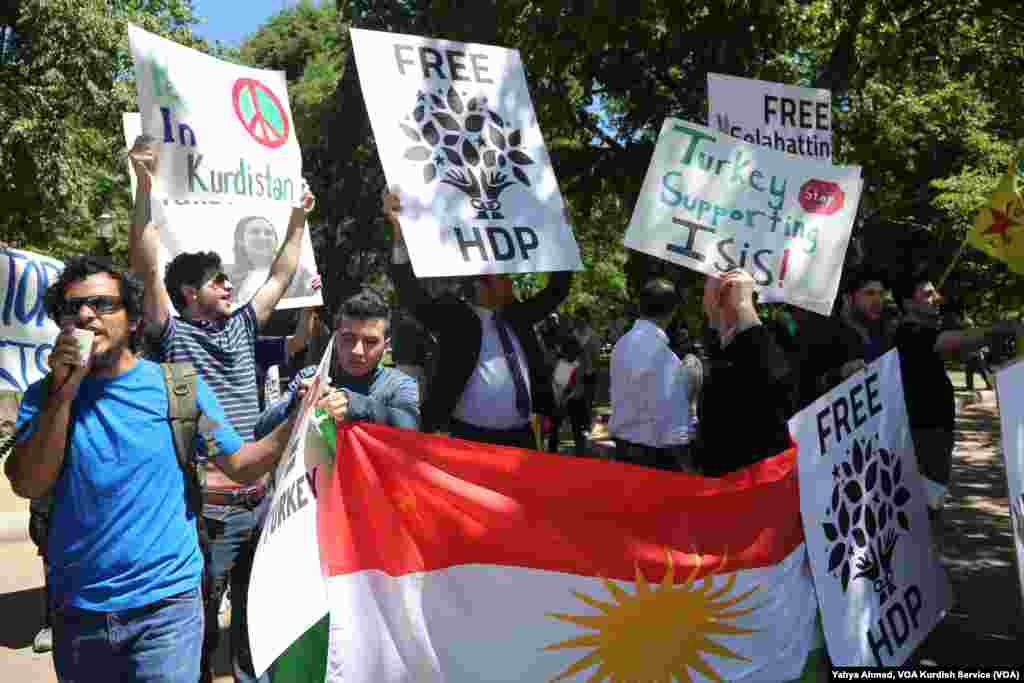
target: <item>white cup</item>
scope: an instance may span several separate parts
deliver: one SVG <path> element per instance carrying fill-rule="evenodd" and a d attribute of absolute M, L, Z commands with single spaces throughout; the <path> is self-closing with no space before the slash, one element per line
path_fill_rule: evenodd
<path fill-rule="evenodd" d="M 76 327 L 71 331 L 78 344 L 81 362 L 81 367 L 87 367 L 90 361 L 95 333 L 89 330 L 81 329 Z"/>

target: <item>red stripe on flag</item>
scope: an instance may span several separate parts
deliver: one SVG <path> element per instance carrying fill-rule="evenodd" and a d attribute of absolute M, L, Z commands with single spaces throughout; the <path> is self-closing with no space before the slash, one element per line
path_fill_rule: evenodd
<path fill-rule="evenodd" d="M 647 578 L 661 580 L 669 551 L 679 582 L 687 579 L 687 569 L 701 563 L 701 573 L 768 566 L 781 561 L 803 542 L 796 472 L 796 447 L 720 480 L 612 462 L 482 444 L 370 424 L 353 423 L 338 431 L 338 452 L 331 480 L 319 487 L 318 529 L 322 560 L 329 576 L 374 569 L 393 576 L 469 564 L 507 565 L 626 580 L 634 579 L 637 563 Z"/>

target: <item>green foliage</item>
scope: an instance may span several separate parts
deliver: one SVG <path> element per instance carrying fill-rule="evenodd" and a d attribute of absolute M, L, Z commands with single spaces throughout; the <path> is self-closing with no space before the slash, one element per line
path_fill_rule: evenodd
<path fill-rule="evenodd" d="M 187 0 L 34 0 L 23 2 L 13 26 L 15 37 L 13 54 L 0 70 L 0 101 L 17 105 L 0 107 L 0 236 L 24 247 L 59 256 L 95 248 L 95 219 L 102 213 L 111 212 L 121 226 L 127 225 L 128 184 L 121 127 L 122 112 L 135 110 L 135 91 L 126 29 L 128 21 L 192 47 L 204 45 L 191 37 L 190 26 L 195 22 Z M 122 231 L 119 250 L 123 254 L 125 237 Z"/>

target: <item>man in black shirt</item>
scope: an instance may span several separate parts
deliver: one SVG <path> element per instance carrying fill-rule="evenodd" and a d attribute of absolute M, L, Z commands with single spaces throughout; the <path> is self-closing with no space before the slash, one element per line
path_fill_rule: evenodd
<path fill-rule="evenodd" d="M 940 520 L 942 505 L 951 476 L 955 413 L 953 386 L 944 366 L 943 356 L 969 352 L 1002 339 L 1022 334 L 1024 327 L 1019 321 L 998 321 L 990 327 L 958 331 L 942 331 L 938 322 L 942 297 L 926 275 L 916 274 L 905 279 L 894 292 L 905 316 L 896 333 L 896 346 L 900 353 L 902 378 L 910 428 L 920 471 L 924 477 L 934 540 L 939 545 L 942 529 Z"/>
<path fill-rule="evenodd" d="M 704 311 L 710 327 L 717 331 L 717 340 L 709 350 L 713 369 L 709 372 L 699 400 L 699 439 L 693 451 L 693 460 L 698 470 L 706 476 L 719 477 L 780 453 L 792 445 L 786 422 L 793 413 L 794 376 L 791 365 L 770 331 L 762 325 L 753 302 L 753 278 L 743 270 L 734 270 L 718 278 L 706 277 L 704 297 Z"/>

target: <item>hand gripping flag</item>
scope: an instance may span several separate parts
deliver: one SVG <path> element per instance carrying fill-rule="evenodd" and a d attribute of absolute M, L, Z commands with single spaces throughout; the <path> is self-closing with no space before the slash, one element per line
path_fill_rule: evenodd
<path fill-rule="evenodd" d="M 319 485 L 318 534 L 329 599 L 327 680 L 350 683 L 446 683 L 576 681 L 788 681 L 807 674 L 820 652 L 817 603 L 806 558 L 797 487 L 795 448 L 723 479 L 711 479 L 586 458 L 574 458 L 445 438 L 357 422 L 337 430 L 337 462 Z"/>
<path fill-rule="evenodd" d="M 986 205 L 982 207 L 976 218 L 974 227 L 969 233 L 967 242 L 992 257 L 1005 262 L 1012 271 L 1024 273 L 1024 198 L 1021 191 L 1024 180 L 1024 153 L 1018 153 L 1016 157 L 1010 161 L 1007 171 Z"/>

